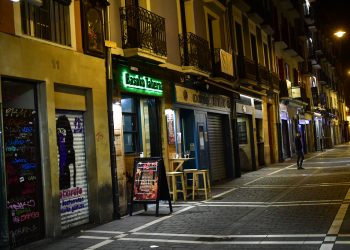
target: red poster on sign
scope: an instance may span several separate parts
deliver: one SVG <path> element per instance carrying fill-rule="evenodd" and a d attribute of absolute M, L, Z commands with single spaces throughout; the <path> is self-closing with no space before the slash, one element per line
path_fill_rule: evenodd
<path fill-rule="evenodd" d="M 133 201 L 153 201 L 157 200 L 158 190 L 158 177 L 159 171 L 158 161 L 153 161 L 149 160 L 151 161 L 139 162 L 135 165 L 134 180 L 134 184 Z"/>

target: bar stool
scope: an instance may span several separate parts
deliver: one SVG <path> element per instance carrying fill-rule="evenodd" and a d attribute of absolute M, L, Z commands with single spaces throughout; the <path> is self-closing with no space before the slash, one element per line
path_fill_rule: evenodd
<path fill-rule="evenodd" d="M 199 171 L 197 170 L 199 169 L 184 169 L 183 171 L 185 179 L 186 187 L 186 191 L 191 190 L 192 196 L 192 200 L 194 200 L 194 195 L 193 191 L 195 186 L 194 177 L 194 173 Z M 190 186 L 188 183 L 188 181 L 191 181 L 192 183 Z M 189 177 L 189 175 L 192 175 L 192 177 Z"/>
<path fill-rule="evenodd" d="M 186 197 L 187 195 L 186 190 L 184 177 L 183 172 L 167 172 L 166 174 L 170 188 L 169 187 L 170 191 L 169 193 L 173 195 L 173 201 L 175 202 L 177 199 L 177 194 L 180 192 L 182 192 L 184 200 L 185 201 L 186 201 Z M 177 182 L 178 178 L 180 180 L 182 189 L 179 189 L 177 187 Z"/>
<path fill-rule="evenodd" d="M 210 183 L 209 172 L 207 169 L 203 169 L 201 170 L 196 171 L 198 172 L 193 172 L 193 181 L 194 185 L 192 191 L 192 198 L 194 198 L 194 196 L 195 192 L 199 193 L 199 191 L 204 191 L 206 201 L 208 198 L 208 194 L 212 195 L 211 194 L 211 190 Z M 203 186 L 201 189 L 199 186 L 199 177 L 202 176 Z"/>

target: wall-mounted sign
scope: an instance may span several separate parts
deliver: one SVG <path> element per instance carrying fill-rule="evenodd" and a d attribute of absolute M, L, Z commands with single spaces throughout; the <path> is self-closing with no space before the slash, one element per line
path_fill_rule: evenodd
<path fill-rule="evenodd" d="M 121 89 L 124 91 L 154 96 L 162 96 L 163 94 L 163 85 L 161 81 L 150 77 L 137 74 L 130 73 L 127 71 L 123 71 L 122 74 L 121 85 Z"/>
<path fill-rule="evenodd" d="M 233 69 L 233 65 L 232 54 L 229 53 L 221 49 L 220 48 L 220 52 L 221 70 L 222 72 L 232 76 L 234 75 Z"/>
<path fill-rule="evenodd" d="M 301 96 L 301 94 L 300 87 L 292 87 L 292 98 L 300 98 Z"/>
<path fill-rule="evenodd" d="M 246 105 L 240 103 L 236 103 L 236 112 L 239 113 L 247 114 L 252 115 L 254 110 L 254 107 Z"/>
<path fill-rule="evenodd" d="M 175 132 L 174 115 L 174 111 L 170 109 L 166 110 L 167 131 L 168 139 L 168 144 L 175 144 Z"/>
<path fill-rule="evenodd" d="M 176 90 L 176 102 L 190 105 L 219 109 L 225 111 L 229 111 L 231 107 L 231 102 L 229 97 L 220 95 L 216 95 L 203 92 L 192 89 L 179 86 L 175 86 Z"/>

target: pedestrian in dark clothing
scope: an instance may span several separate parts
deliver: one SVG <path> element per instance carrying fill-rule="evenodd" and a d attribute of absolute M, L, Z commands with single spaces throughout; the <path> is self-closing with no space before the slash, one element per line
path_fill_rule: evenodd
<path fill-rule="evenodd" d="M 298 169 L 305 169 L 302 166 L 304 158 L 303 148 L 301 138 L 301 136 L 299 132 L 296 135 L 295 140 L 295 144 L 297 156 L 298 157 L 297 159 L 297 163 Z"/>

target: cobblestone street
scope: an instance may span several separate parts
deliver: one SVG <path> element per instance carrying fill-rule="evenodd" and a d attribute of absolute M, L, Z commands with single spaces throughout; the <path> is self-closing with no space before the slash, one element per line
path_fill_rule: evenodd
<path fill-rule="evenodd" d="M 213 186 L 213 197 L 207 201 L 183 202 L 174 203 L 174 214 L 168 215 L 169 209 L 165 204 L 161 206 L 161 214 L 158 218 L 154 216 L 154 207 L 150 207 L 148 211 L 139 213 L 72 235 L 68 236 L 56 241 L 33 246 L 37 249 L 161 249 L 350 249 L 350 214 L 348 210 L 350 195 L 350 145 L 342 145 L 330 150 L 307 155 L 303 166 L 305 170 L 297 170 L 295 160 L 269 166 L 256 171 L 245 174 L 240 178 L 221 185 Z"/>

